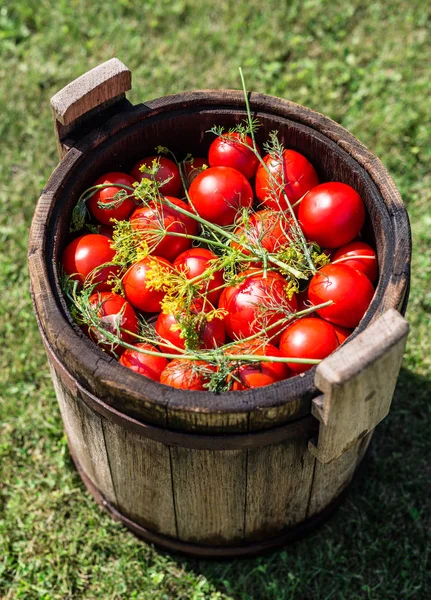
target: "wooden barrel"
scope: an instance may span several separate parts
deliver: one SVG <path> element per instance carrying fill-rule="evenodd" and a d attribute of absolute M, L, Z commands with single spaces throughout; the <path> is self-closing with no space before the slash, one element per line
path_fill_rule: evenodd
<path fill-rule="evenodd" d="M 408 218 L 397 189 L 379 160 L 341 126 L 311 110 L 279 98 L 250 93 L 251 112 L 261 121 L 257 142 L 266 139 L 271 130 L 278 130 L 285 146 L 299 151 L 309 158 L 323 180 L 342 181 L 356 188 L 364 200 L 368 214 L 366 236 L 377 248 L 380 276 L 372 303 L 351 339 L 318 366 L 299 376 L 256 390 L 216 394 L 175 390 L 125 369 L 86 338 L 72 320 L 60 290 L 57 265 L 68 236 L 71 211 L 81 193 L 103 173 L 112 170 L 128 171 L 139 158 L 154 154 L 155 146 L 163 144 L 179 155 L 189 151 L 202 156 L 208 149 L 211 136 L 205 133 L 214 123 L 230 127 L 246 117 L 242 92 L 220 90 L 183 93 L 132 106 L 125 98 L 131 79 L 129 70 L 115 58 L 73 82 L 51 99 L 61 160 L 39 199 L 31 229 L 28 256 L 34 305 L 73 459 L 88 489 L 106 510 L 147 541 L 168 549 L 206 557 L 251 555 L 283 543 L 304 532 L 330 512 L 361 462 L 375 427 L 388 414 L 409 327 L 403 318 L 408 294 L 411 245 Z"/>

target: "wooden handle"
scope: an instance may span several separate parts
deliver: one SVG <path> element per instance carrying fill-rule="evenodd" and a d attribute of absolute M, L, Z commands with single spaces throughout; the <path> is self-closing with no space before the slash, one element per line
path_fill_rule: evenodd
<path fill-rule="evenodd" d="M 60 158 L 64 156 L 69 147 L 64 141 L 67 135 L 76 127 L 91 117 L 125 97 L 125 92 L 131 89 L 131 72 L 119 59 L 113 58 L 92 69 L 70 83 L 52 97 L 50 103 L 55 126 L 55 130 Z"/>
<path fill-rule="evenodd" d="M 312 414 L 320 422 L 317 440 L 313 439 L 309 441 L 308 449 L 321 463 L 328 463 L 340 456 L 378 424 L 388 414 L 401 364 L 409 329 L 407 321 L 395 309 L 390 309 L 353 340 L 323 360 L 316 369 L 315 384 L 324 394 L 314 399 L 312 405 Z"/>

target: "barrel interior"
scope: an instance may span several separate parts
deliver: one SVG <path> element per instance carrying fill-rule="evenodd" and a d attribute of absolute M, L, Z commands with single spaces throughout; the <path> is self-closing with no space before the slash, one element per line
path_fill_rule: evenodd
<path fill-rule="evenodd" d="M 186 108 L 182 105 L 162 110 L 152 110 L 151 104 L 137 106 L 121 114 L 76 144 L 69 154 L 74 153 L 73 166 L 68 170 L 54 201 L 47 228 L 45 250 L 48 275 L 59 307 L 63 314 L 71 335 L 81 339 L 97 361 L 110 362 L 109 367 L 113 379 L 127 381 L 122 388 L 133 387 L 138 395 L 143 392 L 141 378 L 133 373 L 125 375 L 121 366 L 115 363 L 84 337 L 81 331 L 72 321 L 61 293 L 57 268 L 65 245 L 70 240 L 69 227 L 72 210 L 82 192 L 100 176 L 110 170 L 123 170 L 128 172 L 139 159 L 156 153 L 156 146 L 166 146 L 181 160 L 189 153 L 205 157 L 214 135 L 207 132 L 213 125 L 221 125 L 228 129 L 247 117 L 243 108 L 229 107 L 210 100 Z M 353 335 L 362 330 L 377 311 L 390 278 L 393 252 L 393 236 L 387 234 L 393 229 L 390 214 L 381 194 L 365 169 L 344 150 L 328 137 L 307 125 L 258 107 L 253 114 L 261 124 L 255 138 L 261 147 L 271 131 L 277 131 L 284 146 L 301 152 L 312 162 L 322 181 L 341 181 L 354 187 L 363 198 L 368 215 L 365 231 L 366 239 L 376 244 L 380 271 L 380 277 L 374 298 L 363 320 Z M 309 412 L 311 397 L 317 393 L 313 383 L 315 368 L 304 375 L 271 385 L 261 393 L 254 391 L 221 393 L 216 398 L 207 392 L 179 393 L 171 396 L 167 402 L 178 405 L 180 411 L 207 409 L 209 403 L 216 410 L 252 411 L 254 406 L 277 407 L 284 405 L 284 419 L 293 420 Z M 149 398 L 166 398 L 160 384 L 148 380 L 144 386 Z M 111 401 L 121 410 L 125 408 L 124 398 Z M 140 408 L 134 403 L 130 414 L 139 417 Z M 100 143 L 99 138 L 104 135 L 106 139 Z M 262 422 L 255 427 L 266 426 Z M 176 428 L 176 420 L 171 421 Z"/>

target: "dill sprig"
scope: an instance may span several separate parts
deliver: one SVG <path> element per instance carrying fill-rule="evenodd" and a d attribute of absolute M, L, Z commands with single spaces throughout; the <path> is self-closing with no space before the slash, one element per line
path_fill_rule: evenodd
<path fill-rule="evenodd" d="M 81 230 L 85 225 L 87 218 L 90 218 L 90 214 L 87 206 L 87 201 L 99 190 L 111 187 L 121 188 L 114 196 L 113 201 L 109 203 L 102 203 L 98 202 L 98 206 L 103 209 L 115 208 L 119 203 L 123 202 L 126 197 L 133 197 L 134 189 L 131 187 L 124 184 L 114 183 L 115 184 L 106 183 L 92 186 L 84 191 L 79 198 L 72 212 L 70 231 L 75 232 Z"/>

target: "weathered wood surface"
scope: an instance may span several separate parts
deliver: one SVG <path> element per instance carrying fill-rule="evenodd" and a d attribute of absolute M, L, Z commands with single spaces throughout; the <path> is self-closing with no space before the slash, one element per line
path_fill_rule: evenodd
<path fill-rule="evenodd" d="M 177 536 L 173 494 L 172 490 L 169 448 L 161 443 L 152 441 L 126 430 L 112 422 L 105 421 L 104 426 L 106 446 L 112 472 L 112 476 L 117 498 L 117 505 L 123 514 L 139 524 L 153 531 L 162 532 L 166 535 L 173 537 Z"/>
<path fill-rule="evenodd" d="M 54 123 L 58 149 L 61 159 L 70 148 L 64 146 L 63 140 L 72 129 L 80 125 L 86 120 L 95 116 L 96 112 L 106 108 L 125 97 L 125 92 L 131 89 L 131 72 L 118 58 L 113 58 L 92 69 L 67 85 L 53 96 L 50 103 Z"/>
<path fill-rule="evenodd" d="M 346 452 L 336 459 L 329 463 L 325 464 L 316 460 L 314 472 L 306 515 L 308 519 L 321 512 L 325 507 L 336 499 L 346 488 L 350 482 L 357 468 L 361 462 L 374 432 L 372 431 L 361 440 L 352 445 Z"/>
<path fill-rule="evenodd" d="M 172 468 L 172 483 L 176 509 L 179 539 L 202 544 L 221 545 L 235 545 L 242 542 L 244 533 L 244 518 L 246 487 L 246 465 L 247 451 L 236 450 L 220 452 L 179 448 L 171 448 Z"/>
<path fill-rule="evenodd" d="M 64 426 L 68 441 L 84 471 L 96 487 L 102 491 L 105 498 L 113 504 L 117 506 L 117 499 L 111 474 L 105 441 L 103 425 L 103 419 L 88 408 L 85 403 L 80 400 L 76 388 L 72 389 L 64 382 L 50 362 L 51 373 Z"/>
<path fill-rule="evenodd" d="M 390 309 L 351 342 L 332 354 L 318 365 L 315 378 L 316 386 L 325 394 L 313 400 L 312 413 L 320 422 L 317 446 L 311 441 L 308 448 L 320 462 L 327 463 L 339 457 L 355 443 L 362 438 L 388 415 L 405 348 L 409 327 L 407 322 L 395 309 Z"/>
<path fill-rule="evenodd" d="M 248 452 L 247 474 L 247 498 L 245 516 L 245 539 L 250 540 L 261 540 L 276 535 L 285 528 L 296 525 L 306 518 L 308 504 L 313 477 L 315 460 L 307 449 L 307 438 L 305 435 L 302 439 L 289 441 L 259 449 L 253 449 Z"/>

